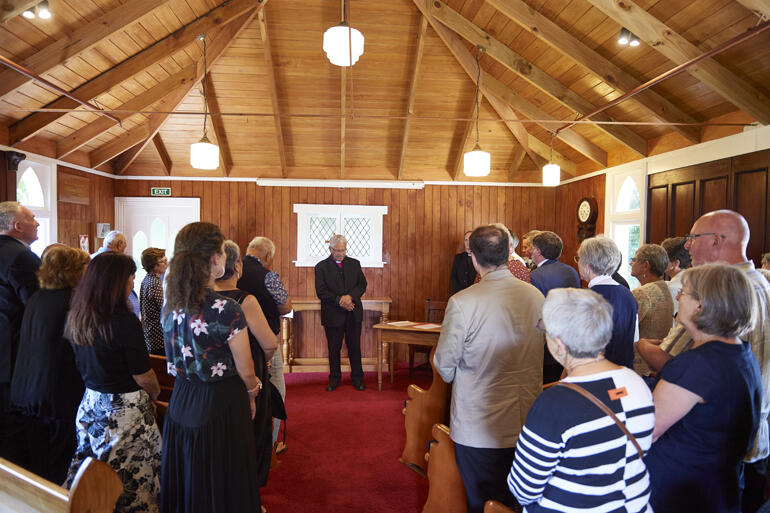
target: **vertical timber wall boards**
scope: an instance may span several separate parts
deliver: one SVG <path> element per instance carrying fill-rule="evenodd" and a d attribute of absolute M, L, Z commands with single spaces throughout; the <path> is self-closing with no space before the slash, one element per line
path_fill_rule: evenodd
<path fill-rule="evenodd" d="M 770 196 L 770 177 L 767 172 L 770 165 L 770 149 L 650 175 L 648 185 L 648 197 L 647 242 L 659 243 L 666 237 L 687 235 L 696 218 L 710 211 L 721 209 L 732 209 L 742 214 L 748 222 L 751 232 L 747 255 L 759 267 L 762 254 L 770 249 L 770 212 L 767 207 Z"/>

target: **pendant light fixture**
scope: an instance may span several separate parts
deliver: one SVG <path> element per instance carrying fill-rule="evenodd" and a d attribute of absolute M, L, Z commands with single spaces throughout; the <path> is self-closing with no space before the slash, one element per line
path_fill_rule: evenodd
<path fill-rule="evenodd" d="M 204 61 L 203 80 L 204 114 L 203 129 L 203 136 L 200 141 L 191 145 L 190 150 L 190 163 L 193 168 L 197 169 L 212 170 L 217 168 L 219 164 L 219 147 L 208 140 L 207 135 L 207 120 L 208 110 L 206 83 L 205 77 L 207 72 L 207 46 L 205 34 L 198 35 L 198 40 L 203 41 L 203 57 Z"/>
<path fill-rule="evenodd" d="M 343 1 L 343 15 L 341 23 L 326 30 L 323 39 L 323 49 L 326 53 L 327 57 L 332 64 L 343 67 L 353 66 L 364 52 L 364 37 L 360 31 L 354 28 L 350 27 L 347 21 L 347 0 Z"/>
<path fill-rule="evenodd" d="M 481 150 L 479 143 L 479 113 L 480 101 L 479 97 L 480 83 L 480 54 L 484 49 L 480 44 L 477 48 L 476 60 L 477 66 L 477 75 L 475 95 L 475 109 L 476 141 L 473 150 L 464 154 L 464 172 L 465 176 L 480 177 L 488 176 L 490 174 L 491 160 L 490 153 Z"/>
<path fill-rule="evenodd" d="M 553 140 L 554 134 L 551 132 L 550 149 L 550 156 L 549 163 L 543 166 L 542 171 L 542 182 L 544 186 L 552 186 L 550 187 L 558 186 L 560 182 L 560 166 L 553 162 Z"/>

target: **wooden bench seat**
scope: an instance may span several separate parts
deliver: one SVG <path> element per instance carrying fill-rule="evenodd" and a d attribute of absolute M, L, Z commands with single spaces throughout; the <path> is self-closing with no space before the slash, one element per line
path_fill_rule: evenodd
<path fill-rule="evenodd" d="M 116 473 L 108 464 L 88 457 L 81 466 L 77 474 L 72 487 L 69 491 L 62 487 L 44 479 L 0 457 L 0 513 L 112 513 L 116 502 L 123 490 L 123 485 Z"/>

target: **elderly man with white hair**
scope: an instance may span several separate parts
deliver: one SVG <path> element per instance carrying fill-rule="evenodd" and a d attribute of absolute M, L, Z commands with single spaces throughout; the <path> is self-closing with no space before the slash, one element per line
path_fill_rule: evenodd
<path fill-rule="evenodd" d="M 13 442 L 15 430 L 12 426 L 8 410 L 10 403 L 10 384 L 18 346 L 22 320 L 25 306 L 29 298 L 39 287 L 36 273 L 41 263 L 40 259 L 32 252 L 29 246 L 38 238 L 37 231 L 39 224 L 30 210 L 14 201 L 0 202 L 0 324 L 2 328 L 0 336 L 0 456 L 10 459 L 16 459 L 14 452 L 19 447 Z"/>
<path fill-rule="evenodd" d="M 117 230 L 112 230 L 104 238 L 102 247 L 90 256 L 92 259 L 101 254 L 107 252 L 112 252 L 120 254 L 124 253 L 127 247 L 127 240 L 125 235 L 121 232 Z M 136 292 L 132 289 L 129 295 L 129 303 L 133 312 L 137 318 L 141 319 L 141 311 L 139 298 Z"/>
<path fill-rule="evenodd" d="M 339 386 L 341 379 L 340 353 L 344 336 L 350 363 L 352 384 L 355 389 L 361 391 L 365 390 L 361 360 L 360 338 L 363 316 L 361 297 L 366 292 L 367 282 L 358 260 L 346 257 L 347 241 L 342 234 L 334 234 L 329 241 L 330 256 L 315 265 L 315 284 L 317 296 L 321 301 L 321 319 L 327 338 L 330 373 L 327 391 L 333 391 Z"/>

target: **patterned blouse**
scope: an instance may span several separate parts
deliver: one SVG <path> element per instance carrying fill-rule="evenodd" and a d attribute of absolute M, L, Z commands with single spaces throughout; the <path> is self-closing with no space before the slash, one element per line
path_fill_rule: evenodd
<path fill-rule="evenodd" d="M 148 273 L 143 280 L 140 289 L 140 297 L 141 317 L 145 343 L 150 354 L 164 355 L 164 345 L 163 332 L 160 321 L 163 302 L 163 287 L 161 279 L 152 273 Z"/>
<path fill-rule="evenodd" d="M 239 303 L 210 290 L 206 295 L 202 311 L 193 313 L 177 310 L 166 315 L 163 321 L 163 331 L 168 361 L 168 373 L 174 376 L 180 376 L 188 379 L 193 376 L 202 381 L 209 382 L 219 381 L 237 375 L 234 359 L 228 344 L 229 340 L 247 326 Z"/>
<path fill-rule="evenodd" d="M 512 275 L 516 278 L 527 283 L 531 283 L 530 275 L 530 271 L 528 269 L 523 263 L 516 259 L 508 259 L 507 266 Z M 477 272 L 474 284 L 480 282 L 480 276 Z"/>
<path fill-rule="evenodd" d="M 638 306 L 639 338 L 644 338 L 662 340 L 669 332 L 673 325 L 674 304 L 666 281 L 659 280 L 636 288 L 632 292 L 637 302 Z M 644 376 L 650 374 L 651 370 L 644 360 L 639 354 L 635 347 L 634 368 L 639 374 Z"/>

